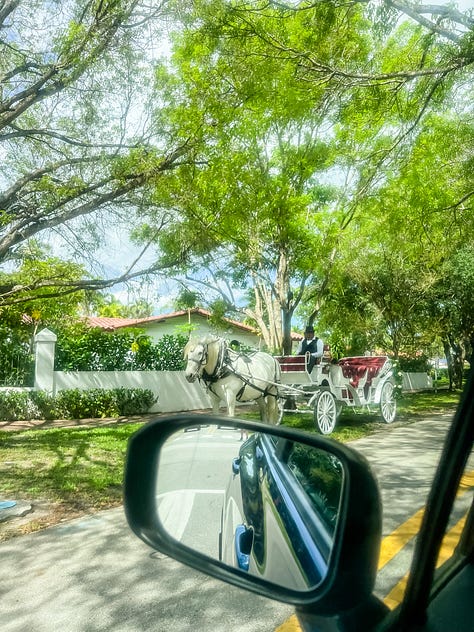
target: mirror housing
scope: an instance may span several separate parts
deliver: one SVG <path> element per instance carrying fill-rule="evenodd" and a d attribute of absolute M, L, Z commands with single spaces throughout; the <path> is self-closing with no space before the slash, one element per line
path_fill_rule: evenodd
<path fill-rule="evenodd" d="M 133 435 L 129 441 L 124 477 L 124 503 L 127 520 L 134 533 L 153 548 L 201 572 L 254 593 L 294 605 L 300 610 L 307 611 L 323 616 L 338 616 L 342 613 L 360 608 L 370 601 L 375 580 L 381 539 L 382 512 L 378 486 L 366 459 L 348 446 L 327 438 L 284 427 L 214 416 L 210 417 L 199 414 L 180 414 L 154 419 Z M 169 535 L 161 523 L 156 510 L 156 483 L 161 449 L 168 438 L 179 431 L 194 430 L 207 424 L 212 424 L 279 437 L 324 450 L 338 458 L 344 470 L 344 481 L 339 518 L 327 574 L 317 586 L 305 592 L 276 585 L 264 579 L 223 563 L 180 543 Z M 229 475 L 233 465 L 229 464 Z"/>

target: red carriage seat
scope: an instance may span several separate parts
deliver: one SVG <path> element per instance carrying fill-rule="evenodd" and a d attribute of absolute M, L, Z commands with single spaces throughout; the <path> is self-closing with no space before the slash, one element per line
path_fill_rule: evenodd
<path fill-rule="evenodd" d="M 350 379 L 350 384 L 355 388 L 357 388 L 360 379 L 367 373 L 366 385 L 370 385 L 372 381 L 378 374 L 388 360 L 387 356 L 355 356 L 351 357 L 341 358 L 338 363 L 342 370 L 344 377 Z"/>

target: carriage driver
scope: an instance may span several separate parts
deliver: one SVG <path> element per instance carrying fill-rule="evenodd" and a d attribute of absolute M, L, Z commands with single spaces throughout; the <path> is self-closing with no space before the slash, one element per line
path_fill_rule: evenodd
<path fill-rule="evenodd" d="M 323 341 L 319 338 L 314 336 L 314 328 L 310 325 L 306 327 L 304 334 L 304 338 L 300 343 L 296 352 L 296 355 L 305 355 L 308 351 L 310 355 L 307 369 L 310 374 L 316 364 L 319 364 L 323 355 L 324 349 Z"/>

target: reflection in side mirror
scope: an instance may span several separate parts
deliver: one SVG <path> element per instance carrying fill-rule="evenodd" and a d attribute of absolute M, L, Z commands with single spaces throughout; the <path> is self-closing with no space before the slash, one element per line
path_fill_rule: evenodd
<path fill-rule="evenodd" d="M 124 507 L 129 525 L 137 536 L 156 550 L 208 575 L 260 595 L 293 604 L 299 609 L 330 617 L 371 607 L 381 539 L 382 517 L 378 486 L 367 460 L 352 448 L 328 438 L 280 426 L 272 426 L 258 422 L 186 413 L 155 418 L 131 436 L 128 446 L 124 480 Z M 246 441 L 239 440 L 245 434 Z"/>
<path fill-rule="evenodd" d="M 260 577 L 278 586 L 300 591 L 313 590 L 326 576 L 335 540 L 344 488 L 344 469 L 340 460 L 329 451 L 263 431 L 251 433 L 246 441 L 240 443 L 240 433 L 236 428 L 211 425 L 179 430 L 167 438 L 159 454 L 155 493 L 157 518 L 170 537 L 192 549 L 251 575 Z"/>

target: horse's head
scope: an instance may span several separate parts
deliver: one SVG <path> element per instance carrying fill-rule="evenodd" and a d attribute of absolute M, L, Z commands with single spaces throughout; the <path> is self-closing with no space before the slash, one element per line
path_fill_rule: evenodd
<path fill-rule="evenodd" d="M 223 341 L 212 334 L 210 334 L 197 342 L 189 341 L 185 347 L 184 352 L 184 356 L 187 361 L 185 372 L 185 377 L 188 382 L 193 382 L 202 376 L 204 369 L 210 375 L 216 367 L 218 360 L 219 349 Z"/>
<path fill-rule="evenodd" d="M 187 361 L 185 372 L 185 377 L 188 382 L 192 383 L 198 378 L 200 378 L 205 367 L 208 361 L 208 355 L 207 344 L 202 342 L 194 343 L 189 342 L 184 349 L 184 356 Z"/>

